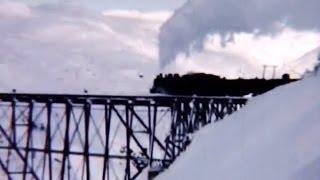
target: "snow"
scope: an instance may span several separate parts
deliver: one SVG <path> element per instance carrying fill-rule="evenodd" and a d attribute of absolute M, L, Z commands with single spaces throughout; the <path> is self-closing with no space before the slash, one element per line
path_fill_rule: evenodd
<path fill-rule="evenodd" d="M 300 67 L 305 66 L 310 68 L 308 68 L 303 71 L 312 72 L 317 65 L 318 63 L 318 59 L 320 56 L 320 47 L 319 47 L 315 49 L 314 49 L 307 53 L 306 53 L 301 57 L 292 62 L 287 68 L 287 72 L 288 72 L 291 74 L 303 74 L 304 72 L 297 68 L 295 67 Z"/>
<path fill-rule="evenodd" d="M 280 179 L 319 179 L 320 155 L 319 131 L 320 127 L 320 76 L 316 77 L 310 77 L 294 83 L 277 88 L 265 94 L 252 99 L 249 102 L 242 110 L 231 115 L 222 121 L 209 125 L 196 134 L 192 143 L 189 147 L 186 153 L 182 154 L 174 164 L 157 179 L 203 179 L 222 179 L 226 180 L 230 179 L 253 180 L 257 179 L 261 180 Z"/>
<path fill-rule="evenodd" d="M 108 94 L 147 94 L 153 79 L 159 70 L 158 66 L 157 37 L 160 25 L 171 15 L 167 12 L 158 12 L 149 17 L 148 14 L 140 15 L 136 12 L 126 11 L 105 11 L 104 15 L 78 5 L 61 3 L 33 6 L 28 6 L 20 2 L 0 1 L 0 54 L 1 58 L 0 63 L 0 90 L 7 92 L 15 88 L 19 92 L 62 93 L 82 93 L 85 88 L 91 93 Z M 144 74 L 144 79 L 138 76 Z"/>

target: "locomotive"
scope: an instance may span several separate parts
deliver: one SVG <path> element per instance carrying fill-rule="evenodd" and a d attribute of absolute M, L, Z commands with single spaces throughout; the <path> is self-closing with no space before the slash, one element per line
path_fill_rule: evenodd
<path fill-rule="evenodd" d="M 184 95 L 189 96 L 193 95 L 202 96 L 233 96 L 240 97 L 244 96 L 249 95 L 255 96 L 266 92 L 276 87 L 293 82 L 300 79 L 291 79 L 289 74 L 284 74 L 281 79 L 261 79 L 257 78 L 251 79 L 245 79 L 241 78 L 235 79 L 228 79 L 216 75 L 201 73 L 193 73 L 191 74 L 186 74 L 181 76 L 177 74 L 159 74 L 154 80 L 152 88 L 150 89 L 150 93 L 164 94 L 171 95 Z"/>

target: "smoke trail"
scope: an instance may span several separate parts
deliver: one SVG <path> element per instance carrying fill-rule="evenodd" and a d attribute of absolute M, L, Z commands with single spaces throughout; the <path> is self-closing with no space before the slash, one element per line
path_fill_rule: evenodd
<path fill-rule="evenodd" d="M 271 34 L 280 32 L 283 27 L 290 27 L 299 30 L 320 30 L 320 23 L 317 19 L 320 15 L 319 6 L 320 8 L 320 0 L 314 0 L 241 0 L 194 0 L 187 2 L 184 6 L 177 10 L 171 18 L 162 26 L 159 38 L 159 49 L 160 65 L 163 67 L 175 59 L 176 55 L 180 52 L 189 53 L 191 49 L 202 49 L 202 42 L 208 33 L 219 33 L 222 37 L 222 44 L 232 41 L 233 33 L 243 32 L 259 34 Z"/>

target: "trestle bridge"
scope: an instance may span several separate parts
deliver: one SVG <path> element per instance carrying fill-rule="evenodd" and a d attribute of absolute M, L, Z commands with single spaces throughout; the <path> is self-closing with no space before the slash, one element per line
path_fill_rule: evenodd
<path fill-rule="evenodd" d="M 151 178 L 168 167 L 180 153 L 184 151 L 192 139 L 191 134 L 210 122 L 215 122 L 238 110 L 246 103 L 247 99 L 243 98 L 223 97 L 194 97 L 172 96 L 118 96 L 86 95 L 38 94 L 23 94 L 12 93 L 8 94 L 0 94 L 0 177 L 10 180 L 20 179 L 24 180 L 63 179 L 71 180 L 90 179 L 123 179 L 127 180 Z"/>

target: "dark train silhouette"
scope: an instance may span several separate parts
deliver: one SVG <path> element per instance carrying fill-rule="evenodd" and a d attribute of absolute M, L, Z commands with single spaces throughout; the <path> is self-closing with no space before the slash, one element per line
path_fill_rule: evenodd
<path fill-rule="evenodd" d="M 150 90 L 151 93 L 156 93 L 172 95 L 187 95 L 210 96 L 243 96 L 251 94 L 254 96 L 264 93 L 278 86 L 299 80 L 297 79 L 290 79 L 290 76 L 288 74 L 284 74 L 281 79 L 254 79 L 230 79 L 222 78 L 218 76 L 210 74 L 200 73 L 193 73 L 180 76 L 181 75 L 176 74 L 170 74 L 164 75 L 160 74 L 154 79 L 153 86 Z"/>

